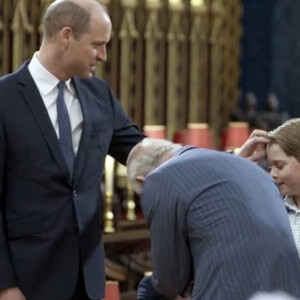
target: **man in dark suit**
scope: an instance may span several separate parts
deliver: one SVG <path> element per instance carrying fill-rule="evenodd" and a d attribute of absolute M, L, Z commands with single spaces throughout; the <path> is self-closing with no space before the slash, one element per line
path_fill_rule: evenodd
<path fill-rule="evenodd" d="M 101 299 L 104 295 L 104 253 L 101 241 L 101 231 L 102 207 L 99 190 L 103 169 L 103 161 L 107 153 L 124 164 L 131 148 L 144 137 L 126 115 L 106 82 L 93 76 L 97 61 L 106 61 L 106 45 L 109 41 L 111 32 L 111 21 L 104 7 L 94 0 L 60 0 L 52 3 L 45 14 L 44 23 L 44 36 L 40 50 L 17 71 L 0 79 L 0 237 L 0 300 L 42 300 Z M 61 87 L 60 99 L 64 99 L 63 111 L 56 106 L 59 96 L 58 82 Z M 66 112 L 70 119 L 67 125 L 60 116 Z M 61 142 L 70 137 L 71 142 Z"/>
<path fill-rule="evenodd" d="M 300 298 L 300 287 L 299 282 L 300 262 L 286 212 L 278 189 L 268 174 L 255 164 L 249 161 L 227 153 L 181 146 L 164 140 L 144 139 L 130 153 L 127 162 L 127 171 L 133 187 L 138 193 L 142 193 L 142 209 L 150 229 L 153 268 L 152 285 L 162 294 L 169 299 L 174 299 L 188 291 L 191 284 L 193 285 L 191 299 L 196 300 L 245 300 L 258 291 L 282 290 Z M 147 292 L 149 284 L 144 280 L 140 299 L 152 299 Z M 151 294 L 160 299 L 149 287 Z"/>

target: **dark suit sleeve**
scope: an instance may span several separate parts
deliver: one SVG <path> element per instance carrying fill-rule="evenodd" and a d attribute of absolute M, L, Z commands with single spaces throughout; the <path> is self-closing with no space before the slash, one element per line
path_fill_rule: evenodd
<path fill-rule="evenodd" d="M 119 101 L 115 96 L 112 91 L 108 85 L 108 91 L 112 102 L 113 118 L 113 135 L 112 140 L 110 145 L 109 154 L 115 158 L 121 163 L 125 164 L 128 155 L 131 149 L 140 141 L 146 137 L 141 133 L 136 124 L 134 124 L 126 114 L 123 109 Z"/>
<path fill-rule="evenodd" d="M 157 290 L 172 300 L 178 295 L 182 295 L 186 289 L 191 279 L 192 267 L 192 263 L 188 246 L 186 226 L 186 216 L 187 210 L 180 199 L 182 197 L 174 184 L 169 180 L 166 173 L 152 173 L 147 177 L 143 187 L 142 204 L 143 211 L 148 224 L 150 226 L 153 273 L 152 283 Z"/>
<path fill-rule="evenodd" d="M 8 252 L 7 239 L 7 234 L 6 236 L 2 209 L 3 211 L 4 203 L 3 198 L 5 178 L 5 168 L 6 154 L 5 147 L 6 149 L 5 136 L 2 122 L 0 125 L 0 211 L 0 269 L 0 290 L 17 285 L 14 273 L 9 256 Z M 0 116 L 2 120 L 4 119 Z"/>
<path fill-rule="evenodd" d="M 153 287 L 152 282 L 152 276 L 143 277 L 139 284 L 137 294 L 137 300 L 168 300 L 168 298 L 167 298 L 162 295 Z"/>

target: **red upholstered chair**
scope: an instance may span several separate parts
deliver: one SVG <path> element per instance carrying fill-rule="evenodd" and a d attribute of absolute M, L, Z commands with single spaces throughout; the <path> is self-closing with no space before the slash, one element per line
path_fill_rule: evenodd
<path fill-rule="evenodd" d="M 165 127 L 164 125 L 145 125 L 143 129 L 145 135 L 146 135 L 151 138 L 165 139 L 166 138 Z"/>
<path fill-rule="evenodd" d="M 105 295 L 106 295 L 104 299 L 102 300 L 120 300 L 120 294 L 118 281 L 106 281 Z"/>
<path fill-rule="evenodd" d="M 249 136 L 249 127 L 248 123 L 244 122 L 231 122 L 228 124 L 228 128 L 225 137 L 224 135 L 225 141 L 225 149 L 223 150 L 233 150 L 242 146 Z"/>
<path fill-rule="evenodd" d="M 213 147 L 213 143 L 211 133 L 209 129 L 209 127 L 207 123 L 189 123 L 188 126 L 188 142 L 187 144 L 197 147 L 202 148 L 212 149 Z"/>

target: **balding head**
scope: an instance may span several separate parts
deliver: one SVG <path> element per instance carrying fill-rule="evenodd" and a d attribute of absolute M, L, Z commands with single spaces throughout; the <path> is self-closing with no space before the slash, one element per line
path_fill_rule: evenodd
<path fill-rule="evenodd" d="M 174 153 L 180 149 L 182 145 L 172 143 L 172 142 L 165 140 L 149 138 L 145 138 L 145 139 L 136 145 L 131 151 L 128 157 L 126 165 L 127 165 L 127 171 L 129 180 L 134 190 L 138 194 L 140 194 L 142 189 L 142 183 L 147 175 L 153 170 L 167 160 L 173 157 Z"/>
<path fill-rule="evenodd" d="M 67 27 L 71 27 L 75 38 L 78 39 L 80 38 L 82 34 L 86 33 L 89 29 L 92 13 L 98 12 L 102 14 L 106 17 L 108 16 L 107 12 L 105 7 L 95 0 L 56 0 L 49 6 L 44 16 L 43 22 L 44 32 L 44 39 L 50 39 L 54 37 L 62 28 Z"/>

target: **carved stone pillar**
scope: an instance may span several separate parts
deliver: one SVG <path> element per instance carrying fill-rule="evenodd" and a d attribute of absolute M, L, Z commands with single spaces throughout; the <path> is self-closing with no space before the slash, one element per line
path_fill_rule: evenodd
<path fill-rule="evenodd" d="M 220 116 L 222 113 L 222 104 L 223 94 L 222 96 L 223 80 L 222 75 L 224 58 L 223 54 L 224 38 L 224 25 L 225 7 L 224 0 L 212 0 L 211 7 L 211 22 L 210 45 L 210 87 L 209 85 L 210 95 L 209 120 L 210 126 L 213 130 L 216 136 L 219 137 L 221 132 L 221 120 Z M 220 142 L 218 138 L 216 138 L 215 143 L 216 147 L 219 148 Z"/>
<path fill-rule="evenodd" d="M 161 0 L 148 0 L 146 3 L 147 15 L 148 15 L 144 33 L 145 43 L 145 93 L 144 112 L 145 116 L 144 123 L 146 125 L 161 125 L 165 124 L 165 75 L 166 43 L 166 38 L 162 28 L 161 20 L 165 17 L 163 14 L 163 4 Z"/>
<path fill-rule="evenodd" d="M 11 46 L 11 40 L 10 29 L 7 25 L 10 21 L 10 16 L 12 9 L 12 4 L 13 4 L 11 0 L 5 0 L 0 2 L 0 8 L 1 12 L 0 23 L 0 65 L 1 66 L 0 70 L 1 74 L 0 75 L 3 75 L 9 72 L 11 67 L 11 51 L 12 53 Z"/>
<path fill-rule="evenodd" d="M 121 25 L 119 34 L 120 42 L 120 98 L 125 111 L 131 116 L 133 120 L 139 124 L 141 123 L 141 100 L 140 102 L 141 95 L 138 91 L 142 88 L 142 75 L 140 69 L 143 64 L 139 60 L 141 56 L 141 36 L 137 28 L 137 17 L 136 17 L 138 6 L 138 0 L 122 0 L 121 3 L 123 13 L 121 21 Z"/>
<path fill-rule="evenodd" d="M 12 21 L 11 28 L 13 35 L 13 70 L 16 70 L 23 63 L 24 59 L 29 58 L 31 53 L 36 49 L 30 49 L 26 39 L 28 36 L 28 34 L 34 34 L 34 27 L 30 21 L 28 14 L 29 9 L 27 0 L 18 0 L 15 6 L 14 13 Z"/>
<path fill-rule="evenodd" d="M 240 0 L 231 0 L 231 11 L 230 13 L 233 17 L 229 19 L 230 23 L 230 32 L 232 33 L 230 39 L 231 58 L 230 62 L 232 67 L 231 70 L 231 80 L 229 84 L 229 93 L 230 97 L 229 112 L 231 114 L 236 113 L 238 109 L 239 94 L 240 68 L 241 70 L 240 64 L 241 48 L 242 28 L 241 21 L 243 13 L 243 8 Z"/>
<path fill-rule="evenodd" d="M 174 132 L 179 129 L 185 128 L 187 121 L 187 91 L 188 69 L 187 70 L 188 62 L 188 43 L 187 45 L 188 37 L 186 27 L 184 21 L 186 21 L 185 16 L 186 9 L 183 2 L 180 0 L 169 0 L 169 11 L 170 15 L 168 32 L 167 36 L 168 46 L 167 69 L 167 111 L 166 115 L 167 131 L 167 139 L 173 139 Z"/>
<path fill-rule="evenodd" d="M 208 122 L 208 77 L 209 33 L 209 18 L 207 0 L 191 0 L 191 19 L 190 42 L 190 66 L 189 89 L 189 95 L 190 99 L 189 104 L 189 114 L 188 119 L 189 123 L 204 123 Z"/>

